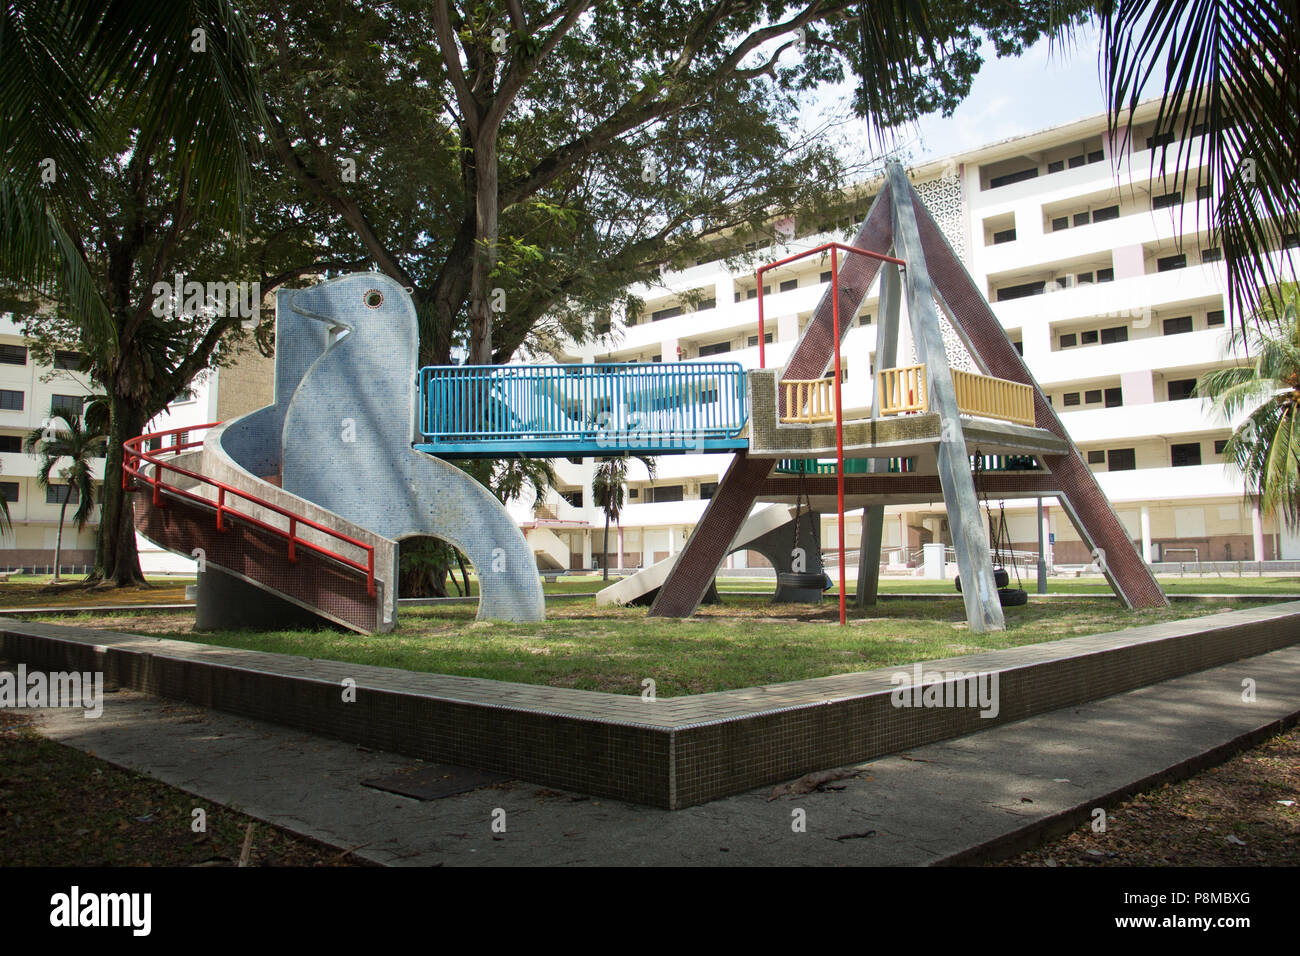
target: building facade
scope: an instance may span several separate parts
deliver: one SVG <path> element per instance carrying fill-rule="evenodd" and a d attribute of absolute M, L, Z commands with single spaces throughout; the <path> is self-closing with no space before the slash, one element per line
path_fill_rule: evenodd
<path fill-rule="evenodd" d="M 1153 151 L 1173 136 L 1154 127 L 1155 103 L 1140 107 L 1125 143 L 1111 141 L 1104 114 L 916 166 L 910 173 L 916 188 L 1050 399 L 1144 557 L 1151 562 L 1253 561 L 1300 557 L 1300 544 L 1245 500 L 1241 478 L 1224 466 L 1223 445 L 1236 423 L 1216 417 L 1192 391 L 1198 376 L 1236 361 L 1227 353 L 1226 272 L 1221 253 L 1206 239 L 1216 194 L 1203 170 L 1193 170 L 1186 185 L 1151 177 Z M 716 261 L 665 274 L 658 284 L 630 290 L 646 303 L 638 322 L 618 321 L 608 337 L 556 357 L 562 361 L 635 362 L 726 360 L 757 368 L 759 329 L 755 275 Z M 731 459 L 727 454 L 659 457 L 654 481 L 634 461 L 622 520 L 610 532 L 609 565 L 625 569 L 646 566 L 681 549 Z M 523 520 L 543 568 L 600 566 L 604 515 L 591 501 L 592 460 L 556 462 L 561 485 Z M 764 276 L 764 335 L 768 367 L 782 366 L 830 281 L 830 262 L 813 257 Z M 942 500 L 931 505 L 890 508 L 884 546 L 893 564 L 916 564 L 924 543 L 950 543 Z M 853 320 L 843 346 L 845 408 L 868 407 L 872 402 L 877 285 Z M 1045 500 L 1043 533 L 1050 564 L 1087 565 L 1093 557 L 1053 498 Z M 1014 549 L 1037 553 L 1040 528 L 1036 500 L 989 502 L 995 514 L 1004 506 Z M 844 223 L 831 230 L 802 228 L 758 254 L 765 263 L 845 236 Z M 955 332 L 948 344 L 953 367 L 976 370 Z M 880 184 L 867 183 L 850 219 L 860 221 Z M 823 551 L 829 556 L 836 542 L 835 516 L 823 516 Z M 861 513 L 847 516 L 847 547 L 857 549 Z M 757 554 L 729 558 L 733 566 L 759 563 Z"/>

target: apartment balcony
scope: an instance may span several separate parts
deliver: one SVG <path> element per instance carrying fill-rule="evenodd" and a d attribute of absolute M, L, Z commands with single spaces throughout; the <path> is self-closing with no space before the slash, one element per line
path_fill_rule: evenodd
<path fill-rule="evenodd" d="M 1179 369 L 1200 369 L 1222 362 L 1228 334 L 1222 329 L 1215 328 L 1172 335 L 1155 335 L 1112 344 L 1079 346 L 1029 357 L 1030 368 L 1037 381 L 1045 388 L 1095 381 L 1101 378 L 1113 378 L 1128 372 L 1157 370 L 1167 372 Z M 1115 324 L 1125 324 L 1118 319 Z"/>
<path fill-rule="evenodd" d="M 1220 434 L 1230 425 L 1208 409 L 1201 398 L 1062 412 L 1060 417 L 1073 441 L 1078 445 L 1140 441 L 1145 439 Z"/>
<path fill-rule="evenodd" d="M 1228 497 L 1240 500 L 1243 493 L 1243 480 L 1222 463 L 1195 466 L 1152 468 L 1112 472 L 1097 472 L 1096 477 L 1103 491 L 1112 503 L 1120 502 Z"/>
<path fill-rule="evenodd" d="M 687 500 L 678 502 L 659 502 L 625 505 L 620 517 L 620 522 L 623 527 L 651 527 L 673 525 L 693 525 L 698 522 L 708 504 L 708 500 Z"/>
<path fill-rule="evenodd" d="M 1206 265 L 1194 265 L 1161 273 L 1156 272 L 1099 283 L 1085 284 L 1011 300 L 992 303 L 995 313 L 1005 328 L 1021 328 L 1044 322 L 1053 322 L 1096 317 L 1116 317 L 1121 322 L 1137 323 L 1145 320 L 1144 309 L 1161 311 L 1173 308 L 1179 303 L 1216 299 L 1226 294 L 1226 276 L 1222 262 Z M 1040 275 L 1045 279 L 1048 273 L 1045 269 Z"/>

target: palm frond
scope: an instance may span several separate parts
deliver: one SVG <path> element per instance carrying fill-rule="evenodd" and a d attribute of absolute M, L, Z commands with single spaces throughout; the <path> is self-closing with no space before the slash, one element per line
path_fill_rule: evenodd
<path fill-rule="evenodd" d="M 1227 265 L 1229 308 L 1233 324 L 1260 307 L 1262 290 L 1296 275 L 1286 237 L 1300 233 L 1300 172 L 1294 160 L 1294 144 L 1300 140 L 1300 77 L 1294 67 L 1294 51 L 1300 47 L 1300 18 L 1295 17 L 1293 0 L 1100 0 L 1102 59 L 1109 101 L 1110 129 L 1126 145 L 1133 115 L 1159 65 L 1166 75 L 1156 120 L 1156 131 L 1172 130 L 1180 123 L 1172 166 L 1166 166 L 1171 143 L 1152 151 L 1152 172 L 1171 179 L 1185 192 L 1193 171 L 1205 167 L 1218 193 L 1217 218 L 1210 225 L 1211 243 L 1221 245 Z M 1191 132 L 1199 122 L 1207 125 L 1199 141 Z"/>

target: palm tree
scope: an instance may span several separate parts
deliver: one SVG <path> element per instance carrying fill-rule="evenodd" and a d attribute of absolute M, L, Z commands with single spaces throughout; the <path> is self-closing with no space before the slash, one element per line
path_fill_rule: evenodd
<path fill-rule="evenodd" d="M 1119 132 L 1142 98 L 1152 71 L 1163 69 L 1165 79 L 1155 129 L 1176 134 L 1166 145 L 1152 150 L 1152 173 L 1167 178 L 1186 194 L 1191 171 L 1205 169 L 1197 186 L 1213 184 L 1219 201 L 1207 244 L 1221 246 L 1227 267 L 1230 312 L 1242 316 L 1261 313 L 1261 298 L 1296 276 L 1287 240 L 1300 232 L 1300 169 L 1295 162 L 1294 147 L 1300 140 L 1300 70 L 1296 69 L 1295 50 L 1300 47 L 1300 18 L 1294 14 L 1294 0 L 1097 0 L 1096 9 L 1101 25 L 1101 53 L 1112 133 Z M 1194 152 L 1195 133 L 1203 131 L 1199 148 Z"/>
<path fill-rule="evenodd" d="M 605 517 L 604 534 L 602 548 L 602 561 L 603 579 L 607 581 L 609 576 L 608 537 L 610 522 L 618 522 L 625 499 L 627 478 L 628 456 L 600 459 L 593 477 L 592 490 L 595 504 L 602 509 Z M 634 455 L 646 468 L 651 480 L 655 478 L 656 464 L 653 458 Z"/>
<path fill-rule="evenodd" d="M 1206 374 L 1197 384 L 1196 394 L 1206 399 L 1214 409 L 1231 419 L 1244 411 L 1249 412 L 1227 441 L 1223 454 L 1244 477 L 1247 494 L 1256 498 L 1263 514 L 1279 516 L 1291 529 L 1300 526 L 1300 286 L 1290 282 L 1270 290 L 1250 322 L 1235 327 L 1227 351 L 1245 357 L 1242 363 Z"/>
<path fill-rule="evenodd" d="M 83 416 L 53 418 L 44 426 L 32 430 L 25 439 L 25 450 L 41 456 L 37 477 L 38 484 L 44 488 L 63 487 L 54 563 L 54 583 L 59 583 L 63 530 L 69 501 L 75 488 L 79 503 L 73 518 L 79 531 L 85 528 L 95 506 L 95 485 L 91 465 L 92 459 L 105 456 L 107 435 L 87 427 Z M 51 475 L 65 457 L 70 463 L 58 472 L 66 483 L 52 486 Z"/>

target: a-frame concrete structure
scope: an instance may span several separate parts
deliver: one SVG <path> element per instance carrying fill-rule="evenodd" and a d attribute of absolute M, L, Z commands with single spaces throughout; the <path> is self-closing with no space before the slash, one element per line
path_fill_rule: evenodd
<path fill-rule="evenodd" d="M 924 407 L 919 414 L 885 419 L 879 379 L 869 419 L 843 423 L 845 457 L 871 459 L 866 471 L 845 476 L 846 500 L 865 510 L 858 594 L 859 605 L 875 601 L 885 503 L 944 499 L 972 632 L 1002 629 L 1004 620 L 994 577 L 987 530 L 971 472 L 972 441 L 982 453 L 1034 455 L 1038 469 L 984 475 L 985 491 L 998 498 L 1056 496 L 1118 595 L 1130 608 L 1166 606 L 1167 600 L 1051 407 L 980 291 L 929 214 L 898 163 L 890 163 L 885 181 L 852 246 L 903 259 L 904 269 L 885 263 L 875 361 L 877 371 L 892 369 L 898 358 L 900 300 L 907 296 L 910 338 L 924 373 Z M 735 458 L 649 612 L 656 616 L 690 616 L 708 589 L 737 530 L 758 500 L 793 501 L 797 482 L 776 470 L 779 459 L 833 457 L 834 425 L 802 423 L 783 382 L 821 380 L 834 358 L 832 283 L 782 371 L 758 370 L 750 372 L 750 448 Z M 1027 407 L 1032 392 L 1032 418 L 993 422 L 981 411 L 962 410 L 942 334 L 940 307 L 980 370 L 980 381 L 1015 388 Z M 860 255 L 847 255 L 838 275 L 840 317 L 856 315 L 878 275 L 882 261 Z M 826 511 L 836 478 L 821 475 L 804 480 L 818 510 Z M 888 473 L 888 460 L 912 454 L 923 466 L 907 473 Z M 839 330 L 842 338 L 853 323 L 844 320 Z"/>

